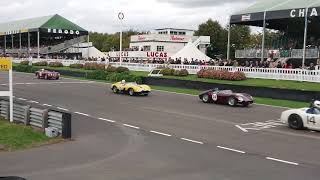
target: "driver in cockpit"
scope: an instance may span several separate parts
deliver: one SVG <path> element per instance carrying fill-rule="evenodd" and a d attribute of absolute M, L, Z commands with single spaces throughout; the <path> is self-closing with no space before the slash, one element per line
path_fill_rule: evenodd
<path fill-rule="evenodd" d="M 310 106 L 310 109 L 307 110 L 307 113 L 312 114 L 320 114 L 320 101 L 318 100 L 316 100 L 312 102 Z"/>

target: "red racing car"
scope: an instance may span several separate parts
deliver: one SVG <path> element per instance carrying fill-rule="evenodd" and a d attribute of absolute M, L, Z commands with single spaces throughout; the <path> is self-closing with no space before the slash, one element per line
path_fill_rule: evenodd
<path fill-rule="evenodd" d="M 48 70 L 41 69 L 41 70 L 35 72 L 35 76 L 39 79 L 44 79 L 48 80 L 51 79 L 58 80 L 60 77 L 60 73 L 52 71 L 48 71 Z"/>
<path fill-rule="evenodd" d="M 199 95 L 199 98 L 205 103 L 210 103 L 225 104 L 230 106 L 234 106 L 241 105 L 245 107 L 246 107 L 253 103 L 253 98 L 251 95 L 243 93 L 235 93 L 230 90 L 223 90 L 213 89 L 204 92 Z"/>

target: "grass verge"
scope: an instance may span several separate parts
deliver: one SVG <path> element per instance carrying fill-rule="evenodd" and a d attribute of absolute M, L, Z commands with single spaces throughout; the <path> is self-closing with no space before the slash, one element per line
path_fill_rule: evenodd
<path fill-rule="evenodd" d="M 195 75 L 189 75 L 184 77 L 174 76 L 164 76 L 160 78 L 174 79 L 183 80 L 204 82 L 221 84 L 236 85 L 243 86 L 264 87 L 272 88 L 287 89 L 299 90 L 312 91 L 320 91 L 320 83 L 309 82 L 289 81 L 282 80 L 260 79 L 254 79 L 250 78 L 246 80 L 242 81 L 233 81 L 219 80 L 211 79 L 199 78 Z M 37 66 L 40 68 L 56 70 L 70 70 L 74 72 L 92 72 L 91 70 L 77 69 L 66 67 L 57 67 L 41 66 Z M 132 74 L 137 76 L 146 77 L 148 76 L 148 72 L 136 71 L 131 71 Z M 14 64 L 15 67 L 19 64 Z"/>
<path fill-rule="evenodd" d="M 320 83 L 308 82 L 288 81 L 280 80 L 260 79 L 249 79 L 242 81 L 233 81 L 219 80 L 211 79 L 199 78 L 195 75 L 190 75 L 185 77 L 171 76 L 165 76 L 160 78 L 175 79 L 181 80 L 196 81 L 221 84 L 236 85 L 243 86 L 264 87 L 273 88 L 286 89 L 298 90 L 313 91 L 320 91 Z"/>
<path fill-rule="evenodd" d="M 1 119 L 0 120 L 0 144 L 4 146 L 6 151 L 12 151 L 21 150 L 46 144 L 56 143 L 57 142 L 61 140 L 62 139 L 56 138 L 52 138 L 46 137 L 43 133 L 32 128 L 27 126 L 10 123 Z"/>
<path fill-rule="evenodd" d="M 255 101 L 255 103 L 259 104 L 276 106 L 283 107 L 293 108 L 297 108 L 308 107 L 309 105 L 309 103 L 302 102 L 296 101 L 284 100 L 274 99 L 268 98 L 254 97 Z M 202 92 L 201 90 L 182 88 L 169 87 L 159 86 L 151 86 L 152 89 L 157 90 L 170 92 L 177 93 L 193 95 L 198 95 Z M 100 80 L 90 80 L 83 78 L 76 78 L 68 76 L 62 76 L 65 77 L 73 79 L 82 80 L 94 81 L 104 83 L 111 83 L 111 82 Z"/>

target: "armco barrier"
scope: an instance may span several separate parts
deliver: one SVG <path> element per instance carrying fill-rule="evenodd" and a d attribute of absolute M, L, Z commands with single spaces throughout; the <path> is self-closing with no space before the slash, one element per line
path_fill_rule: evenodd
<path fill-rule="evenodd" d="M 26 125 L 28 124 L 29 117 L 30 113 L 29 111 L 30 107 L 29 105 L 23 105 L 15 103 L 14 102 L 13 109 L 13 117 L 15 121 L 23 123 Z"/>
<path fill-rule="evenodd" d="M 48 113 L 48 110 L 44 109 L 30 108 L 30 119 L 29 124 L 36 127 L 43 128 L 43 129 L 46 128 Z"/>
<path fill-rule="evenodd" d="M 26 125 L 30 125 L 39 128 L 41 128 L 44 132 L 45 128 L 49 127 L 57 129 L 62 137 L 63 138 L 67 139 L 71 138 L 71 114 L 66 112 L 62 112 L 57 110 L 48 109 L 44 109 L 32 107 L 29 105 L 25 105 L 18 103 L 14 102 L 13 114 L 14 122 L 18 123 L 22 123 Z M 9 118 L 9 103 L 8 101 L 4 99 L 0 99 L 0 116 L 8 120 Z"/>
<path fill-rule="evenodd" d="M 48 127 L 52 127 L 58 129 L 59 133 L 61 134 L 63 138 L 71 138 L 71 115 L 70 113 L 66 113 L 55 111 L 49 111 L 48 114 Z"/>
<path fill-rule="evenodd" d="M 0 116 L 6 119 L 9 119 L 9 103 L 8 101 L 0 100 Z"/>

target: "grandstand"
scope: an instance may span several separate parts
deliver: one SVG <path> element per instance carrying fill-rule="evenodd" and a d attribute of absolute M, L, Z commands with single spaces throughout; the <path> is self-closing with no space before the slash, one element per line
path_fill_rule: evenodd
<path fill-rule="evenodd" d="M 261 46 L 250 49 L 241 50 L 237 49 L 234 56 L 239 59 L 259 59 L 264 60 L 267 58 L 278 59 L 283 61 L 287 61 L 289 60 L 296 63 L 296 66 L 303 66 L 310 64 L 311 62 L 316 63 L 319 57 L 320 39 L 320 35 L 318 31 L 320 26 L 319 16 L 320 10 L 320 0 L 270 0 L 266 1 L 260 1 L 244 10 L 236 13 L 230 17 L 230 26 L 235 25 L 246 25 L 259 27 L 263 27 L 263 38 Z M 265 36 L 266 29 L 276 30 L 282 36 L 270 42 L 265 42 L 266 37 Z M 230 38 L 229 38 L 228 49 L 228 60 L 230 56 Z M 229 37 L 230 37 L 230 30 L 229 32 Z"/>
<path fill-rule="evenodd" d="M 71 59 L 76 58 L 82 58 L 82 54 L 78 52 L 72 53 L 66 51 L 73 46 L 81 43 L 89 41 L 89 36 L 88 31 L 61 16 L 56 14 L 56 15 L 47 16 L 9 22 L 3 23 L 0 24 L 0 52 L 2 56 L 23 57 L 36 57 L 55 58 L 59 57 Z"/>

